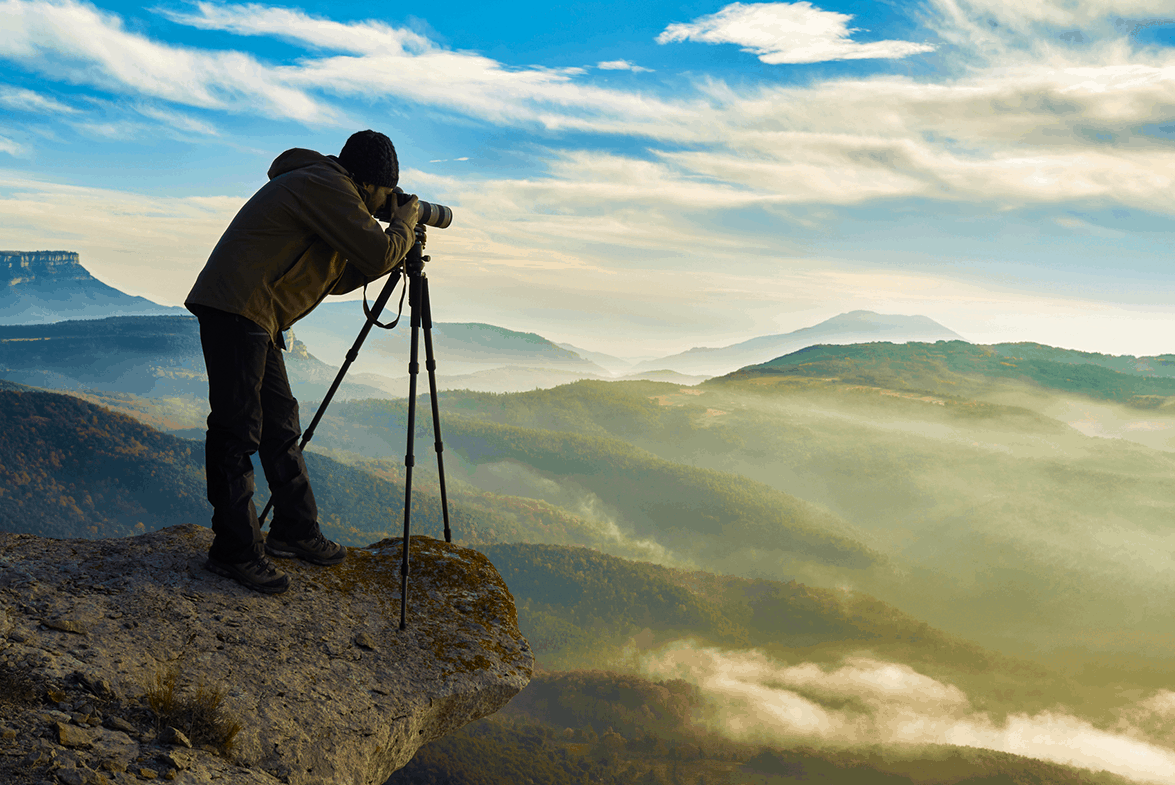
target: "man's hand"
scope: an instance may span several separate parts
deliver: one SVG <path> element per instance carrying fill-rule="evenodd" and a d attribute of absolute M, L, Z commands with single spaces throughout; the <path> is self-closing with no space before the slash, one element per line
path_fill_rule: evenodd
<path fill-rule="evenodd" d="M 407 226 L 411 230 L 413 231 L 419 220 L 419 211 L 420 213 L 419 201 L 416 195 L 412 195 L 408 201 L 403 204 L 394 203 L 392 209 L 392 217 Z M 396 195 L 393 195 L 389 198 L 396 199 Z"/>

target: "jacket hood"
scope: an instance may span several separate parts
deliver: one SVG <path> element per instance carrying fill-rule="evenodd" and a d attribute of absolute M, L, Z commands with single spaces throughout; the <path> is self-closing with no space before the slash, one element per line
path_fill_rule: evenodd
<path fill-rule="evenodd" d="M 298 169 L 316 165 L 327 165 L 344 174 L 348 171 L 332 156 L 325 156 L 315 151 L 301 148 L 293 148 L 282 153 L 274 160 L 268 172 L 268 176 L 271 180 L 279 176 Z"/>

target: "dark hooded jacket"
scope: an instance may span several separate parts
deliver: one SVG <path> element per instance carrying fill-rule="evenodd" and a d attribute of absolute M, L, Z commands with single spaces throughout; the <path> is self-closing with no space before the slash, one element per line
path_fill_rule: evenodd
<path fill-rule="evenodd" d="M 411 228 L 395 219 L 385 231 L 372 216 L 357 185 L 337 160 L 310 150 L 293 148 L 281 154 L 268 170 L 269 181 L 239 211 L 215 247 L 184 303 L 193 312 L 204 306 L 244 316 L 262 326 L 280 344 L 279 332 L 288 329 L 329 295 L 347 293 L 388 273 L 401 261 L 416 239 Z"/>

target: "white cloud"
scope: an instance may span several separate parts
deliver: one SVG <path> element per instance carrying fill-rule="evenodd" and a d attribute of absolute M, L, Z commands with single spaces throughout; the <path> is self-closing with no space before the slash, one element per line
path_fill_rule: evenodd
<path fill-rule="evenodd" d="M 819 9 L 807 2 L 791 3 L 732 3 L 716 13 L 698 18 L 689 23 L 670 24 L 656 39 L 659 44 L 689 40 L 715 44 L 736 44 L 757 55 L 762 62 L 769 64 L 794 64 L 853 59 L 899 58 L 935 50 L 933 45 L 894 40 L 860 43 L 853 41 L 850 36 L 860 30 L 846 26 L 853 16 Z"/>
<path fill-rule="evenodd" d="M 1171 19 L 1172 9 L 1169 0 L 1080 0 L 1042 0 L 1030 2 L 1015 0 L 928 0 L 917 11 L 921 22 L 945 41 L 959 47 L 959 51 L 978 63 L 1003 64 L 1024 60 L 1040 62 L 1061 56 L 1065 50 L 1076 51 L 1088 58 L 1103 53 L 1112 53 L 1116 56 L 1128 55 L 1134 48 L 1133 38 L 1139 29 Z"/>
<path fill-rule="evenodd" d="M 160 13 L 175 22 L 207 30 L 221 30 L 241 35 L 272 36 L 287 40 L 309 43 L 321 50 L 386 55 L 398 57 L 426 54 L 437 49 L 427 37 L 403 28 L 395 28 L 378 21 L 343 23 L 310 16 L 300 11 L 257 4 L 240 5 L 196 2 L 197 13 L 185 13 L 168 9 L 158 9 Z"/>
<path fill-rule="evenodd" d="M 195 13 L 166 12 L 173 21 L 206 29 L 224 30 L 240 34 L 271 36 L 304 44 L 319 50 L 344 53 L 300 60 L 297 65 L 280 70 L 280 77 L 293 88 L 369 98 L 374 92 L 440 107 L 505 125 L 539 125 L 551 128 L 603 129 L 627 125 L 636 117 L 653 126 L 661 118 L 683 117 L 689 106 L 615 90 L 596 88 L 573 81 L 586 72 L 581 68 L 509 67 L 476 53 L 443 49 L 419 34 L 378 22 L 340 23 L 291 10 L 257 5 L 237 6 L 200 3 Z"/>
<path fill-rule="evenodd" d="M 654 69 L 651 69 L 636 65 L 626 60 L 616 60 L 612 61 L 604 61 L 597 63 L 596 67 L 601 70 L 626 70 L 634 72 L 650 72 Z"/>
<path fill-rule="evenodd" d="M 125 29 L 118 18 L 72 0 L 0 0 L 0 57 L 15 61 L 46 76 L 120 93 L 129 93 L 188 105 L 255 113 L 269 113 L 309 122 L 335 122 L 339 115 L 301 90 L 286 85 L 278 70 L 264 66 L 248 54 L 207 51 L 159 43 Z"/>
<path fill-rule="evenodd" d="M 850 657 L 834 668 L 808 663 L 788 667 L 755 650 L 727 652 L 679 642 L 642 656 L 643 672 L 657 679 L 682 678 L 699 686 L 710 706 L 705 722 L 710 728 L 741 741 L 782 744 L 805 740 L 841 745 L 883 744 L 893 746 L 936 744 L 983 748 L 1101 771 L 1108 771 L 1145 782 L 1175 785 L 1175 752 L 1154 729 L 1170 723 L 1172 699 L 1166 690 L 1124 709 L 1118 729 L 1100 729 L 1088 721 L 1060 710 L 1010 715 L 1001 723 L 974 709 L 965 694 L 955 686 L 939 682 L 906 666 L 862 656 Z"/>
<path fill-rule="evenodd" d="M 0 85 L 0 106 L 17 111 L 41 114 L 67 114 L 76 113 L 76 109 L 60 102 L 53 98 L 42 95 L 31 90 Z"/>

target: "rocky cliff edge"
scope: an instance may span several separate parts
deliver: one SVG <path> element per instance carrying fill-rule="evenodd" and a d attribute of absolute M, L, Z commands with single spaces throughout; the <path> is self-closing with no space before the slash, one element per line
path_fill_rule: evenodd
<path fill-rule="evenodd" d="M 505 705 L 530 679 L 534 659 L 517 626 L 513 599 L 492 564 L 480 553 L 425 537 L 412 537 L 407 630 L 399 630 L 401 540 L 390 540 L 350 551 L 344 564 L 325 568 L 283 560 L 292 588 L 278 597 L 257 594 L 202 569 L 212 533 L 202 526 L 182 525 L 131 538 L 111 540 L 58 540 L 0 532 L 0 781 L 7 783 L 139 783 L 157 777 L 181 783 L 328 785 L 376 785 L 409 761 L 419 747 Z"/>

